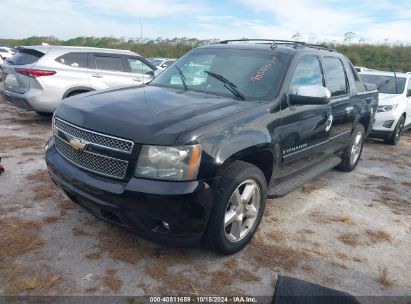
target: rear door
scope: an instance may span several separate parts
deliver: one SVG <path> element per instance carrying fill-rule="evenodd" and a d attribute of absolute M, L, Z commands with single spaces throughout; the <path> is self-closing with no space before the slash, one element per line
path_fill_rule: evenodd
<path fill-rule="evenodd" d="M 351 133 L 355 117 L 355 113 L 360 113 L 360 109 L 358 107 L 358 97 L 355 92 L 350 90 L 346 69 L 341 58 L 331 56 L 323 57 L 323 62 L 326 84 L 331 93 L 331 99 L 330 103 L 332 112 L 331 123 L 331 127 L 329 136 L 331 153 L 341 150 L 347 143 Z"/>
<path fill-rule="evenodd" d="M 281 111 L 282 121 L 282 125 L 279 130 L 283 160 L 279 172 L 279 177 L 288 175 L 319 162 L 327 156 L 328 126 L 328 121 L 331 114 L 331 110 L 329 105 L 291 105 L 283 103 Z M 319 58 L 313 55 L 306 55 L 299 60 L 293 73 L 289 87 L 288 93 L 295 94 L 300 86 L 315 85 L 325 86 L 324 78 Z"/>
<path fill-rule="evenodd" d="M 118 54 L 102 53 L 91 53 L 89 63 L 90 82 L 92 86 L 96 89 L 102 89 L 114 87 L 125 86 L 130 85 L 130 76 L 127 72 L 127 68 L 123 59 L 123 56 Z"/>
<path fill-rule="evenodd" d="M 12 57 L 8 59 L 3 65 L 3 73 L 4 89 L 6 92 L 9 91 L 22 94 L 26 93 L 30 88 L 30 81 L 33 81 L 32 77 L 22 74 L 17 72 L 19 68 L 25 69 L 29 69 L 34 67 L 39 59 L 46 54 L 42 52 L 34 49 L 24 48 L 19 50 L 19 52 Z"/>
<path fill-rule="evenodd" d="M 125 56 L 126 64 L 130 77 L 130 79 L 129 84 L 140 85 L 144 83 L 146 83 L 152 80 L 154 76 L 154 67 L 150 66 L 150 64 L 146 62 L 145 62 L 140 58 L 136 56 Z"/>

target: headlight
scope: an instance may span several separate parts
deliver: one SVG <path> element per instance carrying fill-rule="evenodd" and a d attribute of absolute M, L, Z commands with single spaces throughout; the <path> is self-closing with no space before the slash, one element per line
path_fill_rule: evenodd
<path fill-rule="evenodd" d="M 395 110 L 397 108 L 398 104 L 393 104 L 395 105 L 386 105 L 378 106 L 377 111 L 378 112 L 387 112 Z"/>
<path fill-rule="evenodd" d="M 141 149 L 135 173 L 135 176 L 146 178 L 169 180 L 192 180 L 196 179 L 200 162 L 202 149 L 200 144 L 195 145 L 183 146 L 177 147 L 151 146 L 145 145 Z"/>

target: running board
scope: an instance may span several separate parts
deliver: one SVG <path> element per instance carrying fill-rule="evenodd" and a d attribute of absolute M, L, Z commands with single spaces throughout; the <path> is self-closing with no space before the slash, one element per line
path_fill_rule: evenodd
<path fill-rule="evenodd" d="M 307 182 L 326 171 L 327 171 L 337 166 L 342 161 L 340 157 L 334 156 L 326 160 L 303 171 L 298 172 L 288 177 L 283 178 L 278 180 L 271 183 L 268 190 L 267 197 L 270 198 L 280 197 L 285 195 L 295 189 L 303 185 Z"/>

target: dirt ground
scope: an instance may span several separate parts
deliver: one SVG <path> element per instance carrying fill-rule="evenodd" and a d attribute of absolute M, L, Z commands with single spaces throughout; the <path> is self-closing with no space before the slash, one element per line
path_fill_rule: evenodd
<path fill-rule="evenodd" d="M 6 172 L 0 176 L 0 295 L 124 295 L 129 296 L 152 295 L 235 295 L 272 296 L 278 274 L 292 276 L 348 292 L 357 296 L 372 295 L 411 295 L 411 132 L 406 132 L 399 145 L 394 147 L 370 140 L 366 143 L 360 164 L 354 172 L 344 173 L 333 170 L 283 198 L 269 201 L 264 219 L 251 244 L 238 254 L 226 258 L 200 248 L 184 249 L 170 249 L 147 242 L 95 218 L 69 200 L 48 178 L 43 152 L 44 143 L 51 133 L 51 119 L 14 108 L 0 99 L 0 156 Z"/>

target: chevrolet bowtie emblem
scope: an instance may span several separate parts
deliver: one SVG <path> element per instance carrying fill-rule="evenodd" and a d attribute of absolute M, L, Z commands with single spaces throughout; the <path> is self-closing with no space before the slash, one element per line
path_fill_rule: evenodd
<path fill-rule="evenodd" d="M 76 138 L 72 138 L 69 143 L 70 143 L 70 146 L 74 149 L 78 151 L 84 151 L 87 144 L 82 142 L 81 140 Z"/>

